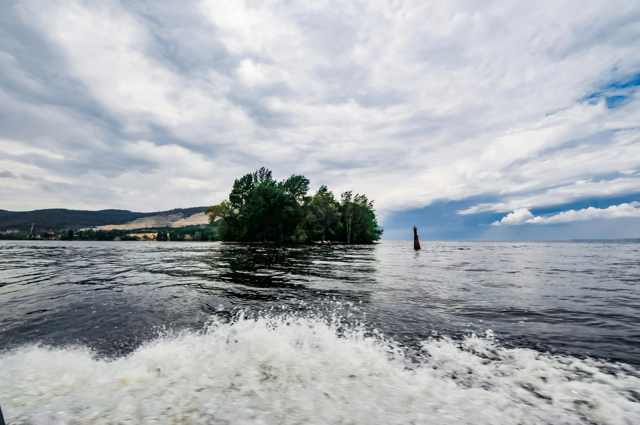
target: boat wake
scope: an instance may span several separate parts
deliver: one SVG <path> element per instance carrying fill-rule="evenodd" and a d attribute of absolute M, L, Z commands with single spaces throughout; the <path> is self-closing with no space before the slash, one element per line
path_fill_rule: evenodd
<path fill-rule="evenodd" d="M 124 358 L 98 359 L 89 349 L 27 346 L 0 354 L 0 402 L 8 424 L 92 423 L 99 424 L 156 422 L 169 424 L 180 423 L 316 424 L 335 423 L 364 424 L 416 423 L 427 424 L 633 424 L 640 420 L 640 373 L 631 366 L 541 353 L 530 349 L 505 348 L 494 342 L 490 331 L 483 338 L 472 335 L 461 341 L 444 338 L 424 340 L 418 353 L 407 354 L 407 350 L 379 334 L 367 332 L 362 325 L 344 329 L 339 320 L 274 314 L 249 319 L 241 314 L 231 321 L 213 320 L 204 332 L 166 336 L 150 342 Z"/>

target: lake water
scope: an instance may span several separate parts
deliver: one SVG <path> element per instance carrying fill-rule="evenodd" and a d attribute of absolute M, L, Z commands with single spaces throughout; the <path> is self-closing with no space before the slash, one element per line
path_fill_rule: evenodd
<path fill-rule="evenodd" d="M 156 423 L 172 424 L 640 424 L 640 242 L 422 242 L 423 249 L 415 253 L 411 241 L 362 246 L 337 245 L 280 247 L 273 245 L 194 243 L 0 241 L 0 405 L 9 424 L 91 423 L 96 424 Z"/>

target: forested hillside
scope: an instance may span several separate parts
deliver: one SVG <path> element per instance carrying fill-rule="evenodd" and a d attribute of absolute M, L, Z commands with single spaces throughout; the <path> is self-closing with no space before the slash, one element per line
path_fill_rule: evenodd
<path fill-rule="evenodd" d="M 23 212 L 0 212 L 0 231 L 13 230 L 28 231 L 34 222 L 36 232 L 50 229 L 56 231 L 64 229 L 78 230 L 79 228 L 128 223 L 139 218 L 174 213 L 181 213 L 186 216 L 206 211 L 204 207 L 193 207 L 195 208 L 175 209 L 170 211 L 145 213 L 114 209 L 95 211 L 60 209 L 47 209 Z"/>

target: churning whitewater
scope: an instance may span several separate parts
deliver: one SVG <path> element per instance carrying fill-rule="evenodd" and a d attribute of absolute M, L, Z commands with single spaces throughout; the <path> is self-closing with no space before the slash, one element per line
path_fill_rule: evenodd
<path fill-rule="evenodd" d="M 407 423 L 450 424 L 634 424 L 640 417 L 640 379 L 637 370 L 628 366 L 540 353 L 529 349 L 506 349 L 493 342 L 491 332 L 482 339 L 473 335 L 460 341 L 445 338 L 424 340 L 418 352 L 408 356 L 403 348 L 379 335 L 367 333 L 361 326 L 346 331 L 338 321 L 290 316 L 270 316 L 247 319 L 242 315 L 225 323 L 215 319 L 203 332 L 166 337 L 147 343 L 128 356 L 110 360 L 96 358 L 87 349 L 74 348 L 21 347 L 0 357 L 1 381 L 0 398 L 14 424 L 89 423 L 191 423 L 323 424 L 328 423 L 372 424 Z"/>
<path fill-rule="evenodd" d="M 244 244 L 44 242 L 0 242 L 0 404 L 8 424 L 435 424 L 536 424 L 635 425 L 640 424 L 640 243 L 422 242 L 419 252 L 409 243 L 384 242 L 376 245 L 277 246 Z"/>

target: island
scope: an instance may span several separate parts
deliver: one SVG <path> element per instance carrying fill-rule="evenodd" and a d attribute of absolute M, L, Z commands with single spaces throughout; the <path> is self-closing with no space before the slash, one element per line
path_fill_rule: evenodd
<path fill-rule="evenodd" d="M 291 175 L 287 180 L 277 181 L 272 176 L 272 171 L 263 167 L 253 173 L 249 173 L 234 181 L 228 200 L 207 208 L 205 212 L 209 217 L 210 223 L 217 225 L 219 239 L 223 241 L 297 243 L 346 243 L 369 244 L 379 240 L 384 230 L 378 225 L 373 203 L 363 194 L 355 194 L 351 191 L 342 192 L 339 202 L 324 184 L 312 195 L 308 195 L 310 180 L 302 175 Z"/>

